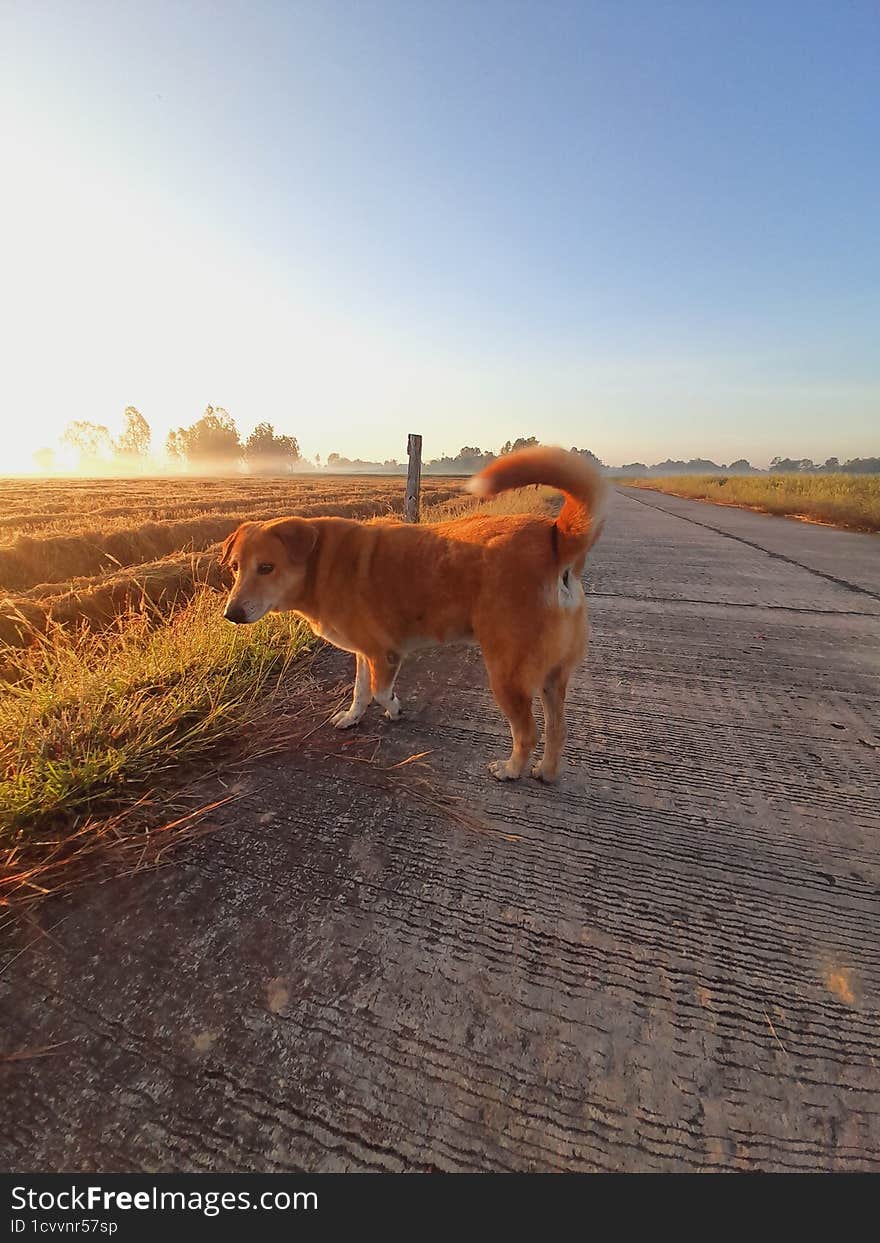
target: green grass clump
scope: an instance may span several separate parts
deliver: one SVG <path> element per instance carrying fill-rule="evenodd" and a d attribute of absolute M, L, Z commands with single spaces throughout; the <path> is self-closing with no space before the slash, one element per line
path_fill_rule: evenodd
<path fill-rule="evenodd" d="M 627 485 L 715 503 L 750 508 L 777 515 L 798 517 L 855 530 L 875 532 L 880 531 L 880 476 L 842 474 L 813 475 L 788 473 L 766 476 L 682 476 L 628 480 Z"/>
<path fill-rule="evenodd" d="M 254 625 L 236 628 L 222 619 L 222 596 L 204 589 L 162 625 L 143 612 L 123 616 L 110 634 L 71 633 L 59 628 L 41 637 L 38 645 L 22 655 L 17 678 L 0 689 L 0 850 L 20 847 L 25 838 L 75 830 L 85 818 L 118 810 L 146 792 L 161 791 L 190 764 L 224 741 L 242 736 L 268 713 L 272 693 L 294 659 L 312 639 L 307 626 L 291 616 L 271 616 Z"/>

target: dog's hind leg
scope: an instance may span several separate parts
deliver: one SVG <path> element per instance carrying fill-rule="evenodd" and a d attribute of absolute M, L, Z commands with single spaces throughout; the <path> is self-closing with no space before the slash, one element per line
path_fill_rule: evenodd
<path fill-rule="evenodd" d="M 541 691 L 541 695 L 544 717 L 544 742 L 542 759 L 532 769 L 532 776 L 549 783 L 554 782 L 558 775 L 560 759 L 565 740 L 565 700 L 568 678 L 568 671 L 557 667 L 548 674 Z"/>
<path fill-rule="evenodd" d="M 516 780 L 522 775 L 537 741 L 537 732 L 532 710 L 532 693 L 516 679 L 504 677 L 497 671 L 489 668 L 490 682 L 493 693 L 510 726 L 513 745 L 509 760 L 490 762 L 489 771 L 499 780 Z"/>
<path fill-rule="evenodd" d="M 356 674 L 352 702 L 349 708 L 338 711 L 332 719 L 332 724 L 339 729 L 347 729 L 357 724 L 363 716 L 371 701 L 370 680 L 370 666 L 366 657 L 357 652 L 356 657 Z"/>
<path fill-rule="evenodd" d="M 396 720 L 401 714 L 401 704 L 393 689 L 401 664 L 401 658 L 398 652 L 389 649 L 382 658 L 370 659 L 369 666 L 372 696 L 385 710 L 385 714 L 389 719 Z"/>

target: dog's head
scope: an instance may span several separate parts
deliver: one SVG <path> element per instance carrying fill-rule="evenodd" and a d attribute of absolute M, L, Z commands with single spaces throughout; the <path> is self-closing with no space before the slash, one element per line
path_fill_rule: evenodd
<path fill-rule="evenodd" d="M 220 565 L 229 567 L 234 575 L 234 582 L 223 613 L 226 619 L 237 624 L 256 622 L 269 612 L 295 608 L 305 583 L 308 563 L 317 539 L 315 528 L 308 520 L 294 517 L 264 522 L 244 522 L 225 540 L 221 550 Z"/>

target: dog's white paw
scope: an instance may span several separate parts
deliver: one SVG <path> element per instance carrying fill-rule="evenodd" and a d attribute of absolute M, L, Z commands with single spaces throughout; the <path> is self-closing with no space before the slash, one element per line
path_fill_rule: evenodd
<path fill-rule="evenodd" d="M 331 723 L 337 729 L 344 730 L 352 727 L 358 723 L 362 717 L 363 713 L 359 712 L 353 712 L 351 709 L 338 711 L 332 718 Z"/>
<path fill-rule="evenodd" d="M 384 713 L 385 717 L 391 720 L 398 720 L 402 714 L 402 710 L 400 702 L 395 695 L 389 702 Z"/>
<path fill-rule="evenodd" d="M 538 762 L 531 768 L 531 776 L 536 779 L 546 784 L 554 784 L 557 778 L 556 775 L 551 776 L 546 773 L 543 767 L 543 762 Z"/>
<path fill-rule="evenodd" d="M 488 766 L 489 771 L 498 781 L 510 781 L 519 779 L 520 773 L 515 771 L 511 771 L 509 761 L 503 761 L 499 760 L 491 762 Z"/>

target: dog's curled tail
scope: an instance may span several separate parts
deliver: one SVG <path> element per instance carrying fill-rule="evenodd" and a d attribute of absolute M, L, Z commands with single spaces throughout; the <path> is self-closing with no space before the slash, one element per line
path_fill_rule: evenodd
<path fill-rule="evenodd" d="M 550 486 L 564 493 L 565 501 L 555 523 L 554 541 L 560 566 L 575 565 L 583 560 L 588 550 L 600 534 L 603 522 L 602 511 L 605 484 L 600 472 L 582 458 L 560 448 L 536 447 L 519 450 L 500 458 L 468 481 L 466 488 L 475 495 L 488 498 L 507 490 L 536 484 Z"/>

